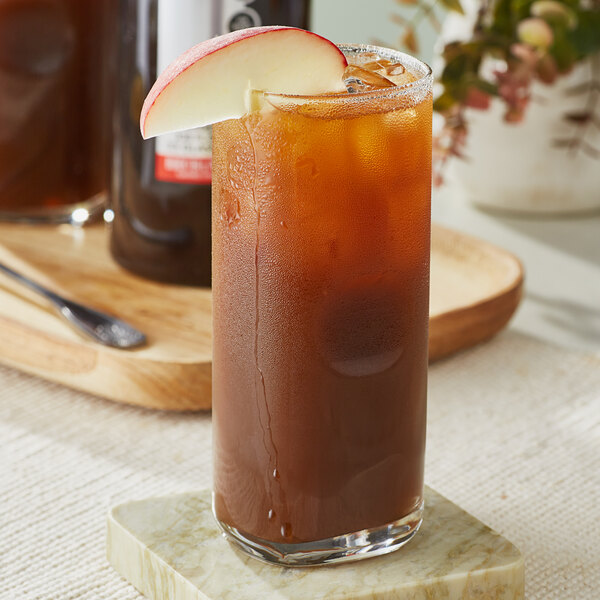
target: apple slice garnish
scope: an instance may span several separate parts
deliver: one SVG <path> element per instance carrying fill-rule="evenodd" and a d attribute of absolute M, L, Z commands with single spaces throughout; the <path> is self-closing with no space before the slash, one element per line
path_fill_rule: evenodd
<path fill-rule="evenodd" d="M 296 95 L 310 95 L 346 91 L 343 76 L 347 63 L 345 56 L 332 42 L 316 34 L 301 29 L 277 26 L 244 29 L 207 40 L 193 47 L 178 58 L 160 75 L 147 96 L 142 109 L 140 123 L 142 135 L 145 139 L 167 133 L 208 125 L 232 118 L 239 118 L 251 111 L 250 89 Z"/>

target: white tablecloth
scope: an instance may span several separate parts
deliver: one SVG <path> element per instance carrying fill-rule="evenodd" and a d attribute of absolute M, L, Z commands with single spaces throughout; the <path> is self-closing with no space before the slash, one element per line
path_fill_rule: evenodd
<path fill-rule="evenodd" d="M 600 359 L 551 346 L 509 331 L 490 342 L 431 366 L 429 426 L 426 481 L 432 486 L 517 544 L 526 556 L 526 597 L 531 600 L 597 600 L 600 596 Z M 0 368 L 0 600 L 58 599 L 131 600 L 142 597 L 109 566 L 105 558 L 105 515 L 111 505 L 127 500 L 184 491 L 210 485 L 210 414 L 182 415 L 153 412 L 115 404 L 36 379 L 7 368 Z"/>

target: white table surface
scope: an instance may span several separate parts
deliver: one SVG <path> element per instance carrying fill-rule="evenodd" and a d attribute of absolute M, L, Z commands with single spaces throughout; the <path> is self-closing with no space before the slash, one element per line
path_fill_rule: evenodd
<path fill-rule="evenodd" d="M 432 207 L 433 221 L 486 240 L 510 251 L 520 258 L 525 267 L 525 287 L 523 300 L 509 326 L 515 330 L 532 335 L 565 347 L 600 354 L 600 212 L 567 217 L 520 216 L 488 211 L 473 206 L 448 188 L 442 188 L 433 192 Z"/>

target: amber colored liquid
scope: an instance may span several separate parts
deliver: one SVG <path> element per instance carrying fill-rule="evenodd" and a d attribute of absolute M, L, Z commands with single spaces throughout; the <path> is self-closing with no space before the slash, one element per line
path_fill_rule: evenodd
<path fill-rule="evenodd" d="M 114 28 L 116 20 L 114 0 L 0 0 L 0 211 L 59 206 L 85 200 L 106 191 L 109 183 L 110 144 L 111 133 L 112 50 L 115 46 Z"/>
<path fill-rule="evenodd" d="M 388 524 L 412 512 L 422 500 L 425 435 L 430 223 L 431 97 L 412 107 L 377 101 L 339 112 L 308 106 L 255 113 L 243 119 L 224 122 L 214 127 L 213 186 L 213 261 L 214 341 L 213 371 L 215 511 L 218 519 L 248 535 L 279 543 L 294 543 L 322 539 Z"/>

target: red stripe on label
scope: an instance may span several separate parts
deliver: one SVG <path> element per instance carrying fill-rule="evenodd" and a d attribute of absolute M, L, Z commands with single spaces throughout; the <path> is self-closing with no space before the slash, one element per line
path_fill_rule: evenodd
<path fill-rule="evenodd" d="M 201 184 L 211 184 L 212 162 L 211 158 L 191 158 L 185 157 L 165 156 L 156 154 L 155 159 L 155 178 L 160 181 L 180 183 Z"/>

